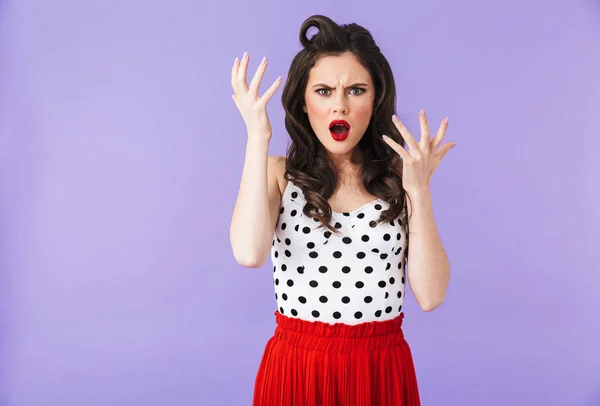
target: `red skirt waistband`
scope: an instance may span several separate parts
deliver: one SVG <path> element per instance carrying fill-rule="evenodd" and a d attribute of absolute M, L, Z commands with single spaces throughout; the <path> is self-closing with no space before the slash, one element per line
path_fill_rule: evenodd
<path fill-rule="evenodd" d="M 382 321 L 371 321 L 353 325 L 338 323 L 331 324 L 319 321 L 311 321 L 285 316 L 277 311 L 275 312 L 277 327 L 273 338 L 294 346 L 311 350 L 341 353 L 359 350 L 371 351 L 400 345 L 405 343 L 402 327 L 404 312 L 394 319 Z"/>

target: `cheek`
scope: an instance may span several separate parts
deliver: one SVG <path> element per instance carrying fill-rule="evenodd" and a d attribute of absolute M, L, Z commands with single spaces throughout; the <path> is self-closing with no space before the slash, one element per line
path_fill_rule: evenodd
<path fill-rule="evenodd" d="M 371 118 L 373 112 L 372 105 L 368 103 L 363 103 L 365 104 L 360 104 L 356 106 L 355 105 L 354 112 L 355 119 L 361 121 L 359 122 L 364 122 L 364 125 L 367 126 Z"/>
<path fill-rule="evenodd" d="M 307 102 L 307 111 L 312 120 L 318 120 L 325 119 L 328 117 L 329 113 L 329 109 L 322 103 L 309 102 L 308 104 Z"/>

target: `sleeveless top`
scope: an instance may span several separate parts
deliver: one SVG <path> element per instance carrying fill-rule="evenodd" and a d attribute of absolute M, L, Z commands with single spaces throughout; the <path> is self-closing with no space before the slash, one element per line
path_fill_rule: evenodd
<path fill-rule="evenodd" d="M 283 195 L 271 250 L 275 294 L 278 311 L 285 316 L 333 324 L 342 323 L 353 325 L 371 321 L 393 319 L 401 314 L 405 289 L 405 251 L 407 247 L 406 233 L 398 218 L 389 222 L 383 222 L 374 227 L 371 222 L 378 219 L 381 212 L 389 207 L 389 203 L 378 199 L 351 212 L 340 213 L 332 212 L 331 224 L 341 233 L 337 235 L 322 227 L 318 221 L 303 214 L 302 210 L 306 202 L 302 190 L 290 180 Z"/>

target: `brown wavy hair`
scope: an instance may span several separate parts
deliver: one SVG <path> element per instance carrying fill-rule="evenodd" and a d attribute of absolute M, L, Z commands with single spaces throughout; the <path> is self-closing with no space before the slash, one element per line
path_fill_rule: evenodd
<path fill-rule="evenodd" d="M 282 94 L 282 101 L 285 112 L 285 126 L 291 138 L 287 153 L 285 178 L 292 181 L 302 189 L 307 202 L 303 210 L 304 214 L 317 220 L 334 234 L 339 231 L 330 225 L 332 210 L 328 202 L 337 184 L 336 169 L 327 152 L 316 136 L 303 109 L 305 91 L 310 71 L 321 57 L 351 52 L 369 72 L 375 88 L 375 98 L 372 117 L 364 135 L 357 145 L 364 156 L 360 171 L 362 182 L 367 192 L 389 203 L 389 207 L 371 227 L 385 221 L 390 222 L 404 214 L 399 222 L 408 230 L 408 221 L 405 210 L 407 196 L 402 184 L 402 166 L 400 156 L 382 140 L 382 134 L 386 134 L 404 147 L 405 142 L 400 133 L 390 119 L 395 112 L 396 98 L 395 84 L 391 68 L 368 30 L 354 23 L 339 25 L 326 16 L 314 15 L 304 21 L 300 30 L 300 42 L 304 48 L 293 58 Z M 308 39 L 308 30 L 314 27 L 319 32 Z"/>

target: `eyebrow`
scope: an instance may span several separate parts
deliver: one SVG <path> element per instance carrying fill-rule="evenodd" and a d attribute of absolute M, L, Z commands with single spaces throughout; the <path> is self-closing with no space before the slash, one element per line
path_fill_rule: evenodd
<path fill-rule="evenodd" d="M 346 86 L 346 88 L 362 86 L 363 87 L 368 87 L 368 84 L 364 83 L 355 83 L 348 86 Z M 312 86 L 313 88 L 318 87 L 323 87 L 332 88 L 335 86 L 331 86 L 321 83 L 319 83 Z"/>

